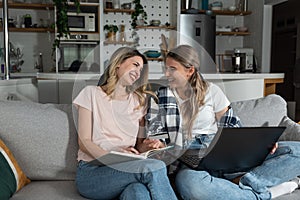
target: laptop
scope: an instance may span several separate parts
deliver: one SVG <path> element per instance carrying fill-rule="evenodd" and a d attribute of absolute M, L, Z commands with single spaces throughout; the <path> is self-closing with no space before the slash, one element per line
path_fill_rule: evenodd
<path fill-rule="evenodd" d="M 212 174 L 221 174 L 247 171 L 261 164 L 267 156 L 284 131 L 286 127 L 241 127 L 239 128 L 223 128 L 219 129 L 209 147 L 205 149 L 187 149 L 178 159 L 179 161 L 191 168 L 197 170 L 204 170 L 209 172 Z M 178 156 L 178 152 L 175 154 L 170 151 L 167 151 L 175 156 Z"/>

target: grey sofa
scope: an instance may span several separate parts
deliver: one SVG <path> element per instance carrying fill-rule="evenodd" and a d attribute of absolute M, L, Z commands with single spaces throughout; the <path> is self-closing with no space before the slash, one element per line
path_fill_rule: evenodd
<path fill-rule="evenodd" d="M 73 114 L 71 105 L 43 104 L 30 102 L 14 101 L 0 101 L 0 137 L 13 153 L 20 166 L 31 182 L 12 196 L 11 200 L 48 200 L 81 199 L 85 199 L 78 194 L 74 180 L 76 171 L 77 142 L 77 136 Z M 281 139 L 300 140 L 300 127 L 286 117 L 283 121 L 282 119 L 287 113 L 286 102 L 280 97 L 276 95 L 271 95 L 267 97 L 259 99 L 233 103 L 232 106 L 241 119 L 244 125 L 254 126 L 255 125 L 262 125 L 267 122 L 271 125 L 285 124 L 290 123 L 288 131 L 283 135 Z M 293 193 L 277 199 L 300 199 L 300 189 Z M 297 129 L 297 133 L 293 132 Z"/>

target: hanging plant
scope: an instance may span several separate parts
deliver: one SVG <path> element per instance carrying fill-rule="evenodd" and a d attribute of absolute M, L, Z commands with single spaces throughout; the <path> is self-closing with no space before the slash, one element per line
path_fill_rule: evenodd
<path fill-rule="evenodd" d="M 112 32 L 116 33 L 118 30 L 118 26 L 113 24 L 107 24 L 104 26 L 104 30 L 109 31 L 107 32 Z"/>
<path fill-rule="evenodd" d="M 135 6 L 133 13 L 131 15 L 132 22 L 131 25 L 133 29 L 135 29 L 137 25 L 142 25 L 147 24 L 146 19 L 147 21 L 147 13 L 144 9 L 140 2 L 140 0 L 133 0 L 133 3 Z"/>
<path fill-rule="evenodd" d="M 55 22 L 56 30 L 56 37 L 53 43 L 53 53 L 58 46 L 59 48 L 61 38 L 66 37 L 68 37 L 70 33 L 69 31 L 68 22 L 67 12 L 69 7 L 68 0 L 53 0 L 54 5 L 56 9 L 56 24 Z M 78 13 L 80 12 L 80 0 L 74 0 L 74 5 Z"/>

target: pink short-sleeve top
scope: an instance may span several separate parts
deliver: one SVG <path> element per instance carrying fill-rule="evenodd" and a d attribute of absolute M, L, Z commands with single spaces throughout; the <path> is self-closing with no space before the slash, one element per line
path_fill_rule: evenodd
<path fill-rule="evenodd" d="M 95 86 L 86 86 L 79 94 L 74 100 L 73 103 L 76 107 L 80 106 L 89 110 L 92 112 L 92 141 L 100 147 L 107 151 L 116 150 L 127 147 L 135 145 L 139 127 L 139 123 L 140 119 L 144 116 L 145 112 L 145 108 L 143 107 L 138 108 L 139 104 L 138 97 L 131 92 L 127 100 L 113 100 L 103 91 L 101 87 Z M 79 148 L 78 155 L 78 160 L 91 161 L 93 158 L 83 152 Z"/>

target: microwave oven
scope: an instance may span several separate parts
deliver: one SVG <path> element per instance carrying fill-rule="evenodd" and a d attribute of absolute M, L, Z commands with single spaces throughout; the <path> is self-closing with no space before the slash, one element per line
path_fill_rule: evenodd
<path fill-rule="evenodd" d="M 95 13 L 83 13 L 69 12 L 67 13 L 68 19 L 68 26 L 70 31 L 87 32 L 96 32 L 96 26 Z"/>

